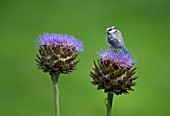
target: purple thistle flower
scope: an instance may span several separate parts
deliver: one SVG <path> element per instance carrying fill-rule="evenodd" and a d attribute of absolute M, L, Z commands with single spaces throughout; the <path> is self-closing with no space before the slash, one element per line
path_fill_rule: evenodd
<path fill-rule="evenodd" d="M 38 40 L 39 46 L 46 46 L 57 47 L 58 45 L 61 46 L 68 46 L 69 48 L 73 48 L 77 51 L 81 52 L 84 51 L 83 47 L 83 43 L 73 36 L 69 36 L 66 34 L 57 34 L 51 33 L 53 34 L 45 33 L 43 35 L 39 36 Z"/>
<path fill-rule="evenodd" d="M 137 69 L 138 68 L 133 66 L 135 62 L 132 58 L 131 54 L 126 54 L 115 51 L 109 50 L 100 50 L 102 51 L 98 53 L 99 55 L 99 57 L 96 64 L 95 60 L 94 63 L 92 65 L 94 72 L 90 72 L 90 75 L 93 79 L 92 84 L 98 86 L 97 90 L 105 89 L 103 90 L 107 93 L 113 93 L 117 95 L 125 94 L 130 93 L 127 91 L 133 91 L 133 90 L 132 86 L 136 86 L 136 83 L 132 81 L 138 78 L 138 76 L 132 76 L 136 73 Z"/>
<path fill-rule="evenodd" d="M 66 34 L 57 34 L 51 33 L 53 34 L 44 33 L 43 35 L 39 36 L 38 40 L 39 50 L 39 55 L 37 55 L 37 60 L 36 58 L 37 64 L 39 69 L 41 69 L 45 72 L 49 72 L 51 74 L 55 73 L 60 74 L 68 74 L 72 72 L 72 71 L 76 69 L 76 65 L 77 65 L 79 61 L 74 61 L 78 55 L 77 51 L 81 52 L 84 51 L 83 48 L 83 43 L 77 39 L 73 36 L 69 36 Z"/>
<path fill-rule="evenodd" d="M 111 50 L 100 50 L 102 51 L 98 53 L 100 58 L 100 60 L 104 61 L 108 60 L 122 68 L 127 67 L 132 67 L 135 62 L 134 58 L 133 60 L 131 54 L 125 54 L 114 51 L 116 52 L 114 52 Z"/>

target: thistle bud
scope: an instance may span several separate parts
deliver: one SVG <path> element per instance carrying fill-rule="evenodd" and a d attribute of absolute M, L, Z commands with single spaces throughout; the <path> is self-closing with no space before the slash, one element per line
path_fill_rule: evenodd
<path fill-rule="evenodd" d="M 133 59 L 132 58 L 131 54 L 125 54 L 117 52 L 114 52 L 110 50 L 101 50 L 103 51 L 99 53 L 98 64 L 96 64 L 95 60 L 92 66 L 94 70 L 94 72 L 90 72 L 90 75 L 93 79 L 92 84 L 98 86 L 98 90 L 103 89 L 106 93 L 111 92 L 116 93 L 114 94 L 119 95 L 123 93 L 125 94 L 129 93 L 128 90 L 133 91 L 132 86 L 135 86 L 136 84 L 136 83 L 132 81 L 138 78 L 138 76 L 133 76 L 137 70 L 137 67 L 134 67 L 135 60 Z"/>
<path fill-rule="evenodd" d="M 61 74 L 68 74 L 77 68 L 76 67 L 76 66 L 79 61 L 74 61 L 76 58 L 78 54 L 77 52 L 82 52 L 83 50 L 83 43 L 77 39 L 73 36 L 69 36 L 65 34 L 55 34 L 53 33 L 51 34 L 46 33 L 41 36 L 40 35 L 38 39 L 39 47 L 39 55 L 37 55 L 37 60 L 36 58 L 37 64 L 39 69 L 41 69 L 45 72 Z"/>

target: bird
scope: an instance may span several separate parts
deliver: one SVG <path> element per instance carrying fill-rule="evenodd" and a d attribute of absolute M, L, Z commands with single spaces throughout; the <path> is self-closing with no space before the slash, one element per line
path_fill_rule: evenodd
<path fill-rule="evenodd" d="M 122 34 L 119 30 L 114 27 L 116 26 L 109 26 L 106 30 L 107 35 L 106 40 L 108 44 L 113 51 L 117 50 L 121 50 L 119 51 L 122 52 L 125 54 L 129 54 L 130 53 L 129 50 L 127 50 L 124 46 L 124 40 L 122 36 Z"/>

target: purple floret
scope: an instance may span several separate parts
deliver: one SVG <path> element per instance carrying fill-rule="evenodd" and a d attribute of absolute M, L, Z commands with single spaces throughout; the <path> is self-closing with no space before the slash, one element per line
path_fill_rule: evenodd
<path fill-rule="evenodd" d="M 39 36 L 38 40 L 39 46 L 45 46 L 43 45 L 55 47 L 58 45 L 62 45 L 64 46 L 68 45 L 67 46 L 75 48 L 77 52 L 78 51 L 80 52 L 84 51 L 83 47 L 83 43 L 73 36 L 69 36 L 66 34 L 57 34 L 51 33 L 53 34 L 44 33 L 43 35 Z"/>
<path fill-rule="evenodd" d="M 117 51 L 113 52 L 112 50 L 103 50 L 99 53 L 98 53 L 100 57 L 100 60 L 105 61 L 105 60 L 109 60 L 113 63 L 117 64 L 118 66 L 123 68 L 126 67 L 132 67 L 135 62 L 134 58 L 133 60 L 131 54 L 127 54 L 116 52 Z"/>

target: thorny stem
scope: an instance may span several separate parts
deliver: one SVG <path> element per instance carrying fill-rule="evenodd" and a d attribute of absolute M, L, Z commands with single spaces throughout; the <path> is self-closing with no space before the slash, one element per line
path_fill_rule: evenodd
<path fill-rule="evenodd" d="M 59 105 L 59 96 L 58 83 L 59 74 L 57 73 L 51 73 L 50 76 L 51 74 L 51 78 L 53 82 L 54 88 L 54 94 L 55 108 L 55 116 L 60 116 Z"/>
<path fill-rule="evenodd" d="M 106 103 L 107 111 L 107 116 L 111 116 L 112 110 L 112 106 L 113 96 L 113 92 L 108 92 L 107 95 L 107 105 Z"/>

